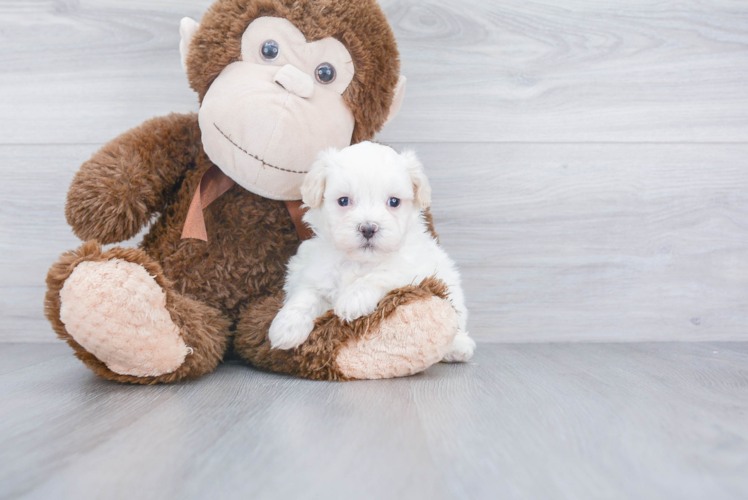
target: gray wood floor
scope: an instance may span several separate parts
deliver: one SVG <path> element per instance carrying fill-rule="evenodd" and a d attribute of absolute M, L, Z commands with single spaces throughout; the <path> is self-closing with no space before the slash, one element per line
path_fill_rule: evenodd
<path fill-rule="evenodd" d="M 240 364 L 227 364 L 198 382 L 170 386 L 132 387 L 97 380 L 60 344 L 4 344 L 0 352 L 0 498 L 111 499 L 220 498 L 587 499 L 745 499 L 748 490 L 748 343 L 697 343 L 585 344 L 480 344 L 474 362 L 466 365 L 436 365 L 422 374 L 404 379 L 342 383 L 313 382 L 258 372 Z"/>

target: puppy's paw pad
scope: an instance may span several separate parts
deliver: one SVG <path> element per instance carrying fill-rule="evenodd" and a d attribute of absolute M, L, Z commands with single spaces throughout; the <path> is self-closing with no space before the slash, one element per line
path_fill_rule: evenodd
<path fill-rule="evenodd" d="M 281 310 L 273 321 L 269 330 L 268 338 L 273 349 L 292 349 L 299 346 L 308 338 L 314 327 L 314 318 L 309 318 L 305 315 L 293 312 Z"/>
<path fill-rule="evenodd" d="M 472 338 L 471 338 L 465 334 L 458 334 L 454 339 L 447 354 L 444 356 L 443 361 L 451 363 L 462 362 L 467 362 L 472 358 L 476 345 Z"/>
<path fill-rule="evenodd" d="M 334 310 L 335 314 L 342 319 L 349 322 L 373 313 L 377 308 L 378 303 L 381 298 L 380 294 L 375 290 L 364 288 L 358 288 L 349 291 L 340 296 L 336 302 Z"/>

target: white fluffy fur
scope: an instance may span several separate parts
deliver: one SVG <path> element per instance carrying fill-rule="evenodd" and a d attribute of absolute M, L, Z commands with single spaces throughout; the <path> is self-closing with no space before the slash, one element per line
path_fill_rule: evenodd
<path fill-rule="evenodd" d="M 270 326 L 269 337 L 273 348 L 290 349 L 302 344 L 312 331 L 315 319 L 331 307 L 340 318 L 351 321 L 374 312 L 380 300 L 391 290 L 414 283 L 434 275 L 447 284 L 451 301 L 458 315 L 459 330 L 444 361 L 467 361 L 472 356 L 475 344 L 466 331 L 467 315 L 459 273 L 454 263 L 428 232 L 421 212 L 430 205 L 431 189 L 422 166 L 413 152 L 398 154 L 392 148 L 364 141 L 339 151 L 332 149 L 322 152 L 301 187 L 303 202 L 311 208 L 303 219 L 314 230 L 316 237 L 303 243 L 289 264 L 285 286 L 285 304 Z M 370 241 L 363 237 L 360 227 L 374 224 L 378 229 Z M 389 206 L 389 198 L 399 198 L 400 204 L 395 208 Z M 340 206 L 338 200 L 343 197 L 349 198 L 349 206 Z"/>

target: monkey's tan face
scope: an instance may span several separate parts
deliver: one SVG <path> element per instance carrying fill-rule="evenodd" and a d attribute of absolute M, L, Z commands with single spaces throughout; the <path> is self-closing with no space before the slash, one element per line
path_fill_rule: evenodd
<path fill-rule="evenodd" d="M 241 60 L 228 65 L 215 80 L 206 94 L 199 112 L 199 121 L 204 149 L 211 160 L 243 188 L 262 196 L 279 200 L 301 199 L 300 187 L 318 152 L 329 147 L 343 148 L 350 144 L 355 122 L 353 114 L 341 96 L 353 78 L 354 68 L 350 55 L 342 43 L 332 38 L 307 43 L 303 34 L 289 21 L 281 18 L 261 17 L 252 22 L 243 35 Z"/>

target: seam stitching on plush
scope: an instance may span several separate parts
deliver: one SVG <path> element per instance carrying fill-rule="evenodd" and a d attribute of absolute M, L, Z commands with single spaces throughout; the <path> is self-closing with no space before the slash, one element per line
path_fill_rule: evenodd
<path fill-rule="evenodd" d="M 309 171 L 298 171 L 286 169 L 269 164 L 257 156 L 250 153 L 238 145 L 233 141 L 214 123 L 214 126 L 219 132 L 222 135 L 233 145 L 238 149 L 246 154 L 251 157 L 261 162 L 264 166 L 268 166 L 275 169 L 282 171 L 299 174 L 305 174 Z"/>

